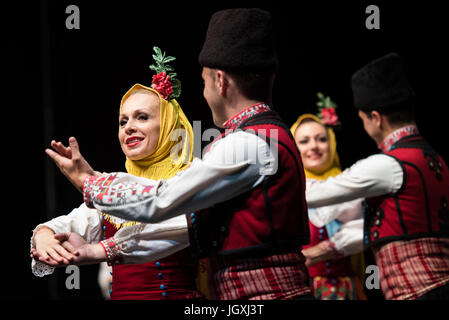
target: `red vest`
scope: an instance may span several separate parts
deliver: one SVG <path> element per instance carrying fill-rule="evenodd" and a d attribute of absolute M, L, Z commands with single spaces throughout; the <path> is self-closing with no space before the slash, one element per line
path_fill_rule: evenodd
<path fill-rule="evenodd" d="M 110 300 L 152 300 L 193 299 L 202 298 L 201 293 L 196 288 L 195 280 L 197 268 L 197 264 L 192 258 L 189 248 L 180 251 L 161 260 L 140 264 L 134 264 L 112 265 L 112 290 L 110 296 Z M 105 219 L 104 223 L 105 237 L 112 237 L 117 231 L 117 227 Z"/>
<path fill-rule="evenodd" d="M 319 276 L 332 278 L 332 277 L 355 276 L 351 265 L 350 256 L 340 258 L 321 262 L 320 262 L 308 267 L 308 272 L 310 277 L 315 277 Z M 323 241 L 329 238 L 325 226 L 319 228 L 314 225 L 309 221 L 310 235 L 310 244 L 303 247 L 305 249 L 314 246 Z"/>
<path fill-rule="evenodd" d="M 278 168 L 275 174 L 267 177 L 259 186 L 237 197 L 223 203 L 217 204 L 208 209 L 187 215 L 189 227 L 190 242 L 192 251 L 196 256 L 203 257 L 243 253 L 249 253 L 273 254 L 290 251 L 299 250 L 300 246 L 307 243 L 309 238 L 307 209 L 305 198 L 305 176 L 299 152 L 288 129 L 275 112 L 267 111 L 258 114 L 244 121 L 238 128 L 265 137 L 270 146 L 278 148 Z M 277 139 L 273 139 L 270 129 L 276 129 L 278 134 Z M 212 143 L 224 137 L 230 132 L 226 132 Z"/>
<path fill-rule="evenodd" d="M 449 193 L 449 171 L 445 162 L 425 140 L 419 135 L 404 137 L 396 142 L 390 150 L 385 153 L 398 161 L 403 169 L 403 183 L 400 189 L 395 193 L 372 198 L 366 200 L 364 241 L 367 247 L 376 244 L 384 244 L 390 241 L 423 237 L 444 236 L 449 236 L 449 211 L 448 207 Z"/>

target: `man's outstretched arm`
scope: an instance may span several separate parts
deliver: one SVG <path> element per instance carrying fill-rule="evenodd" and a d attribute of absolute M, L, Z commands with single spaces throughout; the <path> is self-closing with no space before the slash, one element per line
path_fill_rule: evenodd
<path fill-rule="evenodd" d="M 203 160 L 195 159 L 188 168 L 169 179 L 156 181 L 138 177 L 123 173 L 108 174 L 102 177 L 89 177 L 85 180 L 84 191 L 84 199 L 87 206 L 94 207 L 103 212 L 128 220 L 155 223 L 183 214 L 210 207 L 233 198 L 251 189 L 260 184 L 276 165 L 276 160 L 267 143 L 262 139 L 251 133 L 240 132 L 228 135 L 224 140 L 216 143 Z M 234 158 L 228 156 L 233 152 L 233 148 L 240 149 L 242 145 L 254 146 L 258 145 L 260 157 L 250 152 L 235 152 Z"/>

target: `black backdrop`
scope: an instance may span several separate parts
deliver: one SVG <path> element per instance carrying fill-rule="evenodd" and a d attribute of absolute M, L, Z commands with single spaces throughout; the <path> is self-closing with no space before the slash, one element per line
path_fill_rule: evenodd
<path fill-rule="evenodd" d="M 312 4 L 292 1 L 253 2 L 247 1 L 216 3 L 211 1 L 203 4 L 191 1 L 73 1 L 32 1 L 1 5 L 2 16 L 2 74 L 4 79 L 2 104 L 3 126 L 3 205 L 2 243 L 8 249 L 2 263 L 3 288 L 1 297 L 19 299 L 102 299 L 96 283 L 97 266 L 81 267 L 81 290 L 67 290 L 64 285 L 66 277 L 64 270 L 58 270 L 55 276 L 38 279 L 30 273 L 29 240 L 33 227 L 53 216 L 67 213 L 82 202 L 81 195 L 66 181 L 44 153 L 52 138 L 66 142 L 69 136 L 77 136 L 83 154 L 95 169 L 103 171 L 124 171 L 124 159 L 116 138 L 118 107 L 122 94 L 134 83 L 150 84 L 152 73 L 148 68 L 152 61 L 152 47 L 156 45 L 176 57 L 175 67 L 183 86 L 179 101 L 190 121 L 201 120 L 202 130 L 212 126 L 209 109 L 202 96 L 201 70 L 197 60 L 211 14 L 219 9 L 257 6 L 271 11 L 274 21 L 277 48 L 281 64 L 275 87 L 273 106 L 290 125 L 303 112 L 315 113 L 316 91 L 322 91 L 339 104 L 338 111 L 343 127 L 337 135 L 339 153 L 344 167 L 378 150 L 365 133 L 352 104 L 350 77 L 353 72 L 371 60 L 392 51 L 398 52 L 402 57 L 418 100 L 417 121 L 422 133 L 448 162 L 449 154 L 446 138 L 447 79 L 447 62 L 448 50 L 443 39 L 447 38 L 443 9 L 435 1 L 417 2 L 395 1 L 395 5 L 377 1 L 316 1 Z M 365 8 L 370 4 L 377 4 L 380 10 L 380 30 L 367 30 L 365 26 Z M 76 4 L 80 10 L 80 30 L 69 30 L 65 28 L 66 6 Z"/>

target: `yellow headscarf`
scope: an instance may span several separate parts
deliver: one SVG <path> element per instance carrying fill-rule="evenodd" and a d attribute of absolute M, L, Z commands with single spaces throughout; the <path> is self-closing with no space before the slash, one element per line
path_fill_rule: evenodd
<path fill-rule="evenodd" d="M 332 128 L 327 127 L 327 131 L 329 139 L 330 158 L 326 164 L 322 169 L 318 171 L 310 170 L 304 168 L 305 174 L 308 179 L 324 180 L 330 177 L 336 176 L 341 173 L 341 169 L 339 157 L 337 151 L 337 146 L 336 141 L 335 134 Z M 297 129 L 302 122 L 306 119 L 310 119 L 324 126 L 321 120 L 316 116 L 312 114 L 304 114 L 299 116 L 295 123 L 291 126 L 290 130 L 294 138 Z"/>
<path fill-rule="evenodd" d="M 147 90 L 157 95 L 160 101 L 160 132 L 156 149 L 150 156 L 140 160 L 136 160 L 126 159 L 125 166 L 128 173 L 137 176 L 155 180 L 162 179 L 167 179 L 174 176 L 179 171 L 185 169 L 193 159 L 193 131 L 190 123 L 176 100 L 173 99 L 169 101 L 162 98 L 156 90 L 139 84 L 136 84 L 128 90 L 122 98 L 120 106 L 120 111 L 125 100 L 135 91 L 141 89 Z M 117 228 L 130 226 L 139 223 L 134 221 L 123 222 L 104 213 L 104 218 Z M 181 141 L 171 141 L 171 135 L 173 134 L 175 140 L 182 135 L 178 132 L 185 132 Z"/>
<path fill-rule="evenodd" d="M 150 156 L 140 160 L 132 160 L 127 158 L 125 165 L 127 172 L 136 176 L 143 177 L 155 180 L 162 179 L 167 179 L 173 176 L 178 172 L 186 168 L 193 158 L 193 131 L 191 125 L 180 106 L 175 99 L 168 101 L 162 98 L 156 90 L 136 83 L 122 98 L 120 106 L 120 111 L 125 100 L 135 91 L 141 89 L 147 90 L 157 95 L 160 101 L 160 132 L 156 149 Z M 179 137 L 183 134 L 182 139 Z"/>
<path fill-rule="evenodd" d="M 329 177 L 334 177 L 341 173 L 341 167 L 337 149 L 335 134 L 332 128 L 327 127 L 327 131 L 329 139 L 330 158 L 325 167 L 319 171 L 308 170 L 304 167 L 305 174 L 307 179 L 325 180 Z M 351 266 L 354 271 L 363 284 L 365 280 L 365 265 L 363 252 L 350 256 Z M 321 120 L 316 116 L 312 114 L 302 114 L 290 128 L 292 135 L 295 136 L 295 133 L 300 124 L 306 119 L 310 119 L 323 125 Z M 357 289 L 358 299 L 366 300 L 363 290 Z M 356 284 L 360 285 L 357 281 Z"/>

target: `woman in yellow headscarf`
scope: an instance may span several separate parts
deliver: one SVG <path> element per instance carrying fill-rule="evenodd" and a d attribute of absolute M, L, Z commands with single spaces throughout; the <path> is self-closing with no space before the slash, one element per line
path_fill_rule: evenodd
<path fill-rule="evenodd" d="M 341 245 L 338 251 L 332 238 L 340 229 L 343 223 L 336 219 L 324 225 L 315 226 L 312 214 L 313 210 L 309 210 L 310 244 L 302 248 L 305 256 L 310 276 L 313 282 L 314 295 L 316 299 L 325 300 L 358 299 L 366 299 L 360 281 L 353 270 L 350 257 L 343 257 Z M 320 180 L 335 176 L 341 173 L 341 169 L 335 135 L 333 128 L 339 124 L 335 111 L 336 106 L 330 99 L 319 93 L 318 97 L 322 100 L 318 104 L 321 112 L 318 116 L 311 114 L 301 115 L 291 127 L 291 131 L 300 152 L 304 167 L 308 187 Z M 360 206 L 360 201 L 354 201 L 352 210 L 357 211 Z M 355 264 L 359 265 L 361 261 L 357 260 Z M 355 271 L 359 273 L 359 266 Z"/>
<path fill-rule="evenodd" d="M 137 176 L 156 180 L 161 179 L 168 179 L 187 167 L 193 158 L 193 130 L 183 111 L 175 99 L 179 95 L 180 86 L 174 74 L 164 72 L 173 70 L 167 67 L 166 62 L 173 61 L 173 57 L 166 57 L 156 47 L 156 66 L 149 67 L 158 72 L 154 78 L 151 88 L 137 83 L 124 94 L 120 105 L 118 138 L 126 159 L 125 165 L 127 172 Z M 135 263 L 137 259 L 132 255 L 138 255 L 144 249 L 137 246 L 128 259 L 135 264 L 115 264 L 112 268 L 112 290 L 110 294 L 111 299 L 188 299 L 201 298 L 202 294 L 196 290 L 195 278 L 197 271 L 197 262 L 193 260 L 188 248 L 182 249 L 167 257 L 157 261 L 142 263 Z M 58 244 L 53 242 L 53 247 L 47 245 L 55 233 L 70 232 L 80 233 L 87 242 L 110 241 L 117 241 L 117 233 L 139 232 L 145 225 L 138 222 L 128 221 L 89 209 L 82 205 L 69 215 L 59 217 L 39 226 L 35 229 L 32 241 L 38 252 L 59 250 Z M 184 215 L 168 220 L 155 228 L 161 229 L 175 226 L 177 228 L 187 227 Z M 32 270 L 38 276 L 39 270 Z M 119 190 L 115 196 L 120 197 Z M 142 225 L 141 229 L 135 228 Z"/>

